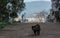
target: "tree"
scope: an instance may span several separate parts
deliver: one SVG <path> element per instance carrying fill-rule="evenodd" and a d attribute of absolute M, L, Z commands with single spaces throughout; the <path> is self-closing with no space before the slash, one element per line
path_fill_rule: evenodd
<path fill-rule="evenodd" d="M 60 22 L 60 16 L 59 18 L 60 14 L 59 16 L 60 12 L 56 12 L 55 15 L 56 21 L 59 22 Z"/>
<path fill-rule="evenodd" d="M 22 16 L 22 23 L 25 19 L 25 17 L 26 13 L 25 13 L 23 14 L 22 14 L 21 18 Z"/>
<path fill-rule="evenodd" d="M 47 17 L 47 21 L 50 22 L 51 22 L 55 23 L 56 21 L 56 17 L 55 19 L 54 13 L 50 12 L 50 13 Z"/>
<path fill-rule="evenodd" d="M 3 20 L 4 19 L 5 20 L 5 19 L 8 21 L 10 16 L 12 18 L 18 17 L 18 15 L 17 14 L 19 10 L 21 14 L 21 11 L 23 11 L 25 7 L 25 3 L 23 2 L 24 0 L 0 0 L 0 17 L 1 19 L 0 20 L 2 19 Z M 6 18 L 8 18 L 6 19 Z M 7 20 L 8 19 L 8 20 Z"/>
<path fill-rule="evenodd" d="M 5 7 L 8 1 L 9 0 L 0 0 L 0 19 L 1 17 L 0 21 L 5 21 L 5 18 L 7 20 L 8 19 L 8 15 L 6 7 Z"/>

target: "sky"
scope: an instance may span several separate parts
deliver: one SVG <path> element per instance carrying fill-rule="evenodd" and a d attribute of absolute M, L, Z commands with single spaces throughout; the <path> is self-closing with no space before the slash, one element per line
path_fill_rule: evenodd
<path fill-rule="evenodd" d="M 24 2 L 28 2 L 37 1 L 52 1 L 50 0 L 24 0 Z"/>
<path fill-rule="evenodd" d="M 33 14 L 36 13 L 43 11 L 43 10 L 49 12 L 49 11 L 51 7 L 51 3 L 48 1 L 33 1 L 35 2 L 30 1 L 32 2 L 28 2 L 24 3 L 26 4 L 25 10 L 20 14 L 22 14 L 26 13 L 26 17 L 33 17 Z"/>

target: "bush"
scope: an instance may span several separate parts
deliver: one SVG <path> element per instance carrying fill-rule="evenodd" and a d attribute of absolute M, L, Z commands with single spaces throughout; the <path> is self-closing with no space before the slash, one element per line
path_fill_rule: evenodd
<path fill-rule="evenodd" d="M 10 24 L 7 22 L 0 22 L 0 29 L 4 28 L 6 26 Z"/>

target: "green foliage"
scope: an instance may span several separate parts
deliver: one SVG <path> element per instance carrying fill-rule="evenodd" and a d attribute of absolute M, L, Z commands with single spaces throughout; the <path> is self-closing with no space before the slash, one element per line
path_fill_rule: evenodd
<path fill-rule="evenodd" d="M 5 27 L 11 23 L 7 22 L 0 22 L 0 29 L 4 28 Z"/>
<path fill-rule="evenodd" d="M 9 0 L 0 0 L 0 19 L 1 17 L 0 21 L 4 21 L 6 17 L 7 20 L 8 16 L 8 15 L 6 11 L 7 11 L 6 7 L 5 7 L 8 1 Z"/>
<path fill-rule="evenodd" d="M 7 5 L 8 0 L 0 0 L 0 8 L 3 7 L 1 8 L 5 7 L 6 3 Z"/>
<path fill-rule="evenodd" d="M 8 12 L 10 10 L 6 9 L 6 6 L 9 1 L 9 0 L 0 0 L 0 20 L 1 22 L 0 22 L 0 29 L 4 28 L 5 26 L 7 26 L 11 24 L 9 22 L 7 22 L 9 18 L 9 12 Z M 22 3 L 19 3 L 19 1 L 16 0 L 13 0 L 13 3 L 12 4 L 13 4 L 13 10 L 12 10 L 12 13 L 11 15 L 13 18 L 17 17 L 17 12 L 18 12 L 18 10 L 22 11 L 24 9 L 25 6 L 25 3 L 22 1 Z M 18 7 L 18 9 L 15 8 Z M 2 22 L 3 20 L 4 22 Z M 12 0 L 11 0 L 12 1 Z M 19 4 L 18 3 L 19 3 Z M 14 24 L 15 24 L 15 23 Z"/>
<path fill-rule="evenodd" d="M 60 22 L 60 12 L 56 12 L 55 15 L 56 21 L 59 22 Z"/>
<path fill-rule="evenodd" d="M 21 11 L 23 11 L 25 7 L 25 2 L 24 4 L 23 0 L 13 0 L 12 2 L 11 0 L 12 6 L 13 7 L 12 10 L 13 10 L 12 13 L 12 17 L 14 18 L 18 12 L 19 10 L 21 14 Z M 14 14 L 15 12 L 15 16 Z"/>
<path fill-rule="evenodd" d="M 16 14 L 18 13 L 14 12 L 10 14 L 10 17 L 14 18 L 19 16 Z"/>
<path fill-rule="evenodd" d="M 0 29 L 2 29 L 7 26 L 11 25 L 15 25 L 19 22 L 13 22 L 12 24 L 8 22 L 0 22 Z"/>
<path fill-rule="evenodd" d="M 24 0 L 21 0 L 19 1 L 19 0 L 11 0 L 11 1 L 10 0 L 0 0 L 0 17 L 1 18 L 0 21 L 8 21 L 9 20 L 9 17 L 10 16 L 9 13 L 11 12 L 12 14 L 11 15 L 12 18 L 14 18 L 18 16 L 17 13 L 20 10 L 20 11 L 23 11 L 25 7 L 25 3 L 23 2 Z M 10 11 L 9 9 L 6 9 L 6 5 L 9 3 L 9 1 L 12 3 L 12 6 L 13 8 L 12 8 L 12 11 Z M 10 11 L 10 12 L 9 12 Z"/>

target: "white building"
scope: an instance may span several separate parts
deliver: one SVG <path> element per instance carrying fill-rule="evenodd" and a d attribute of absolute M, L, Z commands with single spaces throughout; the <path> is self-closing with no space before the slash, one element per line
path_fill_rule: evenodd
<path fill-rule="evenodd" d="M 38 23 L 43 22 L 43 24 L 46 20 L 45 15 L 42 13 L 35 13 L 35 15 L 34 13 L 32 18 L 25 18 L 29 21 L 27 22 L 34 23 Z"/>
<path fill-rule="evenodd" d="M 44 18 L 26 18 L 28 21 L 28 23 L 38 23 L 43 22 L 44 24 L 45 20 Z"/>

